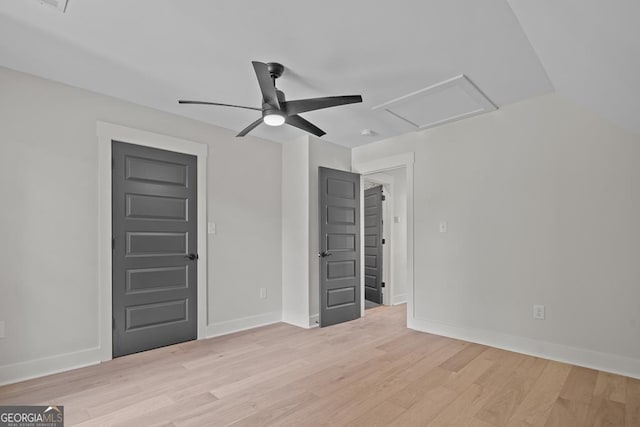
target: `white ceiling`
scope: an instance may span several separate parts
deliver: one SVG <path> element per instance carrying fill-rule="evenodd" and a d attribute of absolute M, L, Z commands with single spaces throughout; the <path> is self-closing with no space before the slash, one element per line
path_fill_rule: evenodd
<path fill-rule="evenodd" d="M 0 65 L 211 123 L 238 131 L 258 117 L 258 112 L 218 107 L 177 105 L 177 99 L 197 99 L 245 105 L 260 106 L 260 94 L 250 61 L 279 61 L 289 68 L 278 84 L 289 99 L 361 93 L 365 103 L 303 114 L 327 133 L 323 139 L 351 147 L 411 131 L 413 127 L 382 111 L 372 111 L 372 107 L 464 73 L 499 107 L 554 90 L 545 71 L 508 3 L 503 0 L 402 0 L 372 3 L 365 0 L 327 0 L 312 2 L 289 0 L 256 1 L 162 0 L 70 0 L 65 15 L 34 0 L 3 0 L 0 4 Z M 252 134 L 273 140 L 291 139 L 301 134 L 298 129 L 261 126 Z M 360 137 L 361 129 L 374 129 L 376 137 Z"/>
<path fill-rule="evenodd" d="M 640 132 L 640 0 L 535 0 L 508 0 L 511 5 L 547 72 L 557 93 L 595 112 L 609 120 L 629 130 Z"/>

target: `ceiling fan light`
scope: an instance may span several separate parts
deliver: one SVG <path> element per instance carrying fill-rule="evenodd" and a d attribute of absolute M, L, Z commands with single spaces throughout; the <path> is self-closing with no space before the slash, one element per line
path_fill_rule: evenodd
<path fill-rule="evenodd" d="M 271 113 L 272 114 L 266 114 L 263 116 L 263 120 L 266 125 L 273 126 L 280 126 L 284 124 L 285 123 L 285 119 L 284 115 Z"/>

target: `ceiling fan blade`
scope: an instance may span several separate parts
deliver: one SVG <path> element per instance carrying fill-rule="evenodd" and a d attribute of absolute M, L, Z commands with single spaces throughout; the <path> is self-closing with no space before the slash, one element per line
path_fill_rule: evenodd
<path fill-rule="evenodd" d="M 253 130 L 254 129 L 263 122 L 263 121 L 262 117 L 249 125 L 235 136 L 238 137 L 243 137 Z"/>
<path fill-rule="evenodd" d="M 349 104 L 362 102 L 362 97 L 359 95 L 350 95 L 346 96 L 338 96 L 318 98 L 304 99 L 300 100 L 286 101 L 282 103 L 282 109 L 290 116 L 305 112 Z"/>
<path fill-rule="evenodd" d="M 239 108 L 260 111 L 262 111 L 262 109 L 253 107 L 244 106 L 229 104 L 210 102 L 199 101 L 185 100 L 179 100 L 178 103 L 181 104 L 195 104 L 210 105 L 221 106 Z"/>
<path fill-rule="evenodd" d="M 312 134 L 318 137 L 321 137 L 327 133 L 300 116 L 296 115 L 290 115 L 292 116 L 287 116 L 285 120 L 287 124 L 298 128 L 304 131 Z"/>
<path fill-rule="evenodd" d="M 270 73 L 266 64 L 261 62 L 253 61 L 252 63 L 254 68 L 261 91 L 263 96 L 264 102 L 277 109 L 280 109 L 280 105 L 278 99 L 276 89 Z"/>

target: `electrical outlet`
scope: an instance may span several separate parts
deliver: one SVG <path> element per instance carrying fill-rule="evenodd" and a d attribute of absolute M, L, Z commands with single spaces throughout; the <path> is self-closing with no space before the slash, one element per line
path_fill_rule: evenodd
<path fill-rule="evenodd" d="M 439 223 L 439 229 L 440 233 L 446 233 L 447 231 L 447 222 L 443 221 Z"/>
<path fill-rule="evenodd" d="M 5 321 L 0 321 L 0 338 L 5 338 L 6 336 L 6 325 Z"/>
<path fill-rule="evenodd" d="M 262 299 L 266 299 L 267 297 L 267 288 L 260 288 L 260 298 Z"/>
<path fill-rule="evenodd" d="M 545 319 L 545 306 L 543 305 L 534 305 L 533 308 L 533 317 L 534 319 L 543 320 Z"/>

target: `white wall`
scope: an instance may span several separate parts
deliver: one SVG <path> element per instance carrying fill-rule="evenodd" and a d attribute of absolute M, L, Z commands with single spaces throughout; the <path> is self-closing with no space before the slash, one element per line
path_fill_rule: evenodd
<path fill-rule="evenodd" d="M 100 120 L 208 144 L 208 217 L 217 223 L 217 234 L 209 237 L 208 318 L 213 330 L 228 330 L 270 320 L 279 320 L 281 312 L 281 148 L 279 144 L 253 138 L 236 139 L 231 131 L 9 70 L 0 68 L 0 214 L 0 321 L 6 321 L 7 337 L 0 340 L 0 384 L 15 371 L 28 372 L 30 366 L 60 366 L 61 355 L 81 353 L 98 345 L 98 165 L 96 121 Z M 267 287 L 268 299 L 259 299 L 259 287 Z M 97 360 L 67 357 L 75 363 L 89 363 Z"/>
<path fill-rule="evenodd" d="M 640 377 L 640 285 L 640 190 L 640 138 L 621 129 L 553 94 L 511 105 L 492 113 L 354 149 L 353 162 L 366 162 L 399 153 L 415 151 L 414 191 L 415 239 L 415 319 L 409 319 L 411 327 Z M 547 320 L 532 319 L 532 304 L 546 304 Z M 448 233 L 439 233 L 438 222 L 448 221 Z"/>
<path fill-rule="evenodd" d="M 319 259 L 317 255 L 320 247 L 319 236 L 319 192 L 318 167 L 324 167 L 347 171 L 351 171 L 351 150 L 341 146 L 309 136 L 309 161 L 308 172 L 309 192 L 308 211 L 309 225 L 308 229 L 309 237 L 308 255 L 309 259 L 309 312 L 310 316 L 309 323 L 312 327 L 318 321 L 320 301 L 319 278 Z"/>
<path fill-rule="evenodd" d="M 309 246 L 309 175 L 308 171 L 309 159 L 309 144 L 307 135 L 297 140 L 282 144 L 282 296 L 282 320 L 288 323 L 305 328 L 309 326 L 309 258 L 307 253 Z"/>
<path fill-rule="evenodd" d="M 319 247 L 318 167 L 322 166 L 342 170 L 350 170 L 351 160 L 351 150 L 310 136 L 303 136 L 297 140 L 282 144 L 282 173 L 283 287 L 283 321 L 298 326 L 308 328 L 316 325 L 319 313 L 319 263 L 317 255 Z"/>

